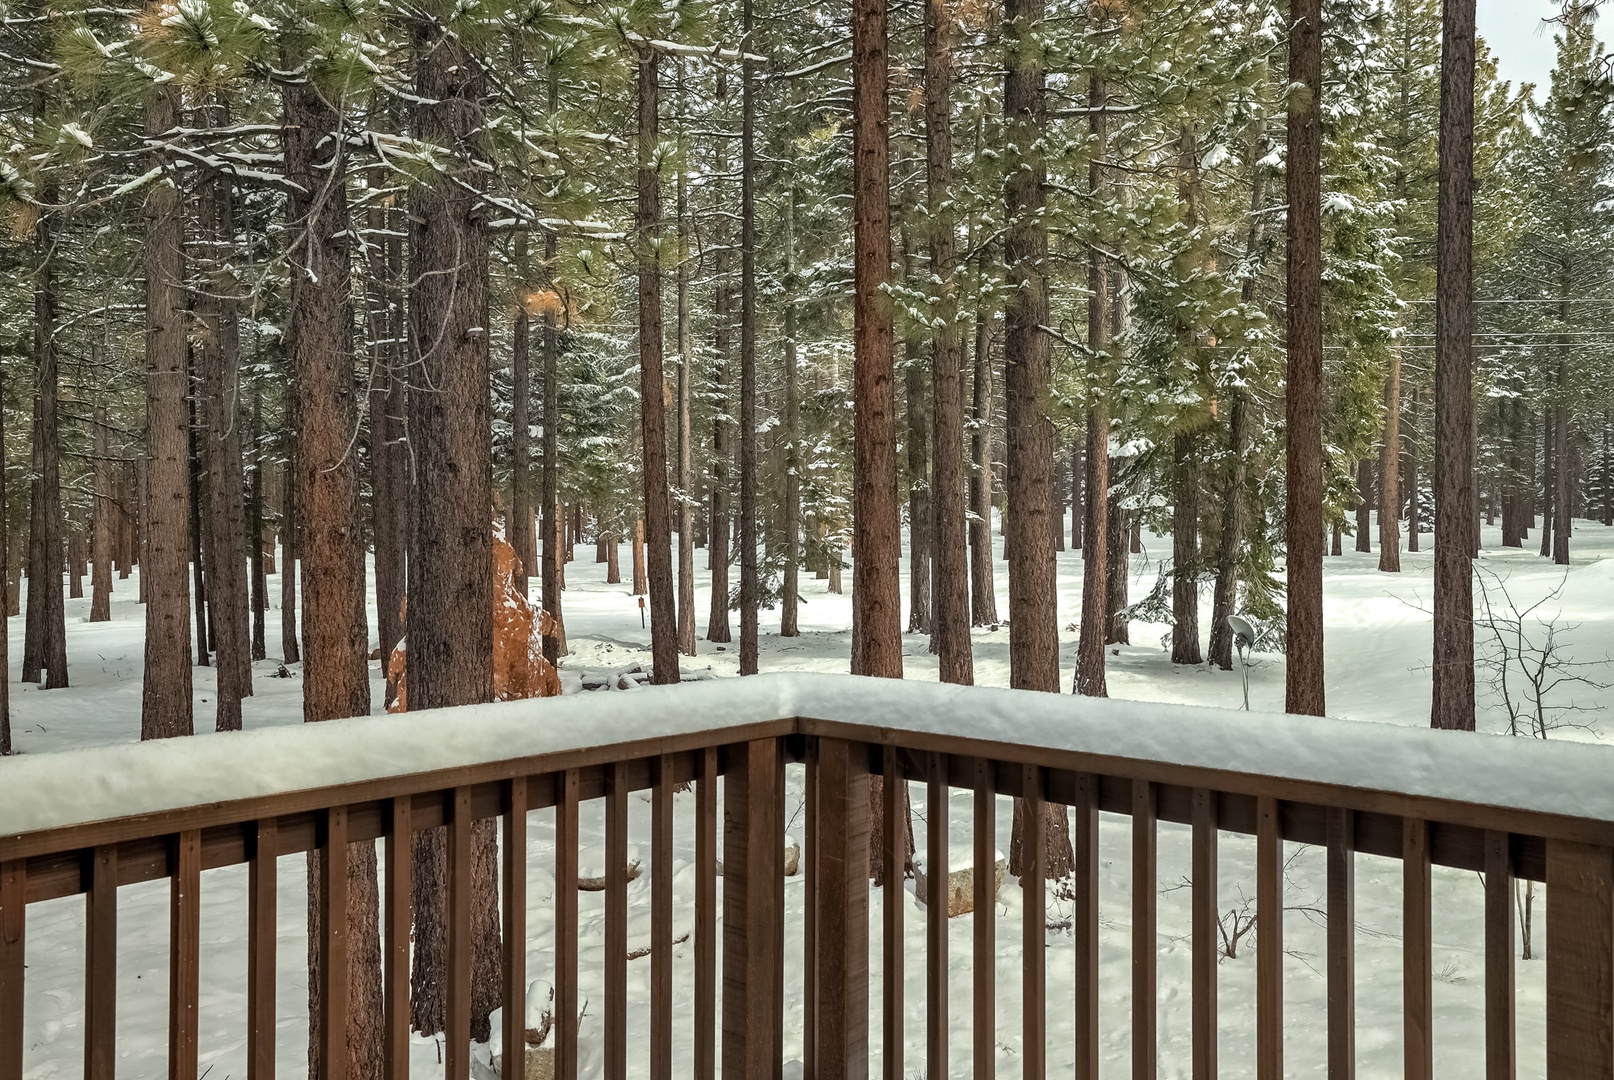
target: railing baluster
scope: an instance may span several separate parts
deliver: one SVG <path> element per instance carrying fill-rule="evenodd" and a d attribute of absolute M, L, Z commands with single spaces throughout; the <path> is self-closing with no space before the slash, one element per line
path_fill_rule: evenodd
<path fill-rule="evenodd" d="M 949 824 L 948 815 L 947 760 L 944 754 L 932 753 L 928 758 L 926 813 L 927 846 L 926 909 L 927 1043 L 926 1076 L 943 1077 L 947 1075 L 948 1047 L 948 880 L 949 876 L 948 843 Z"/>
<path fill-rule="evenodd" d="M 1099 888 L 1098 777 L 1090 774 L 1078 774 L 1075 784 L 1073 842 L 1074 869 L 1073 934 L 1075 944 L 1074 979 L 1074 1006 L 1075 1080 L 1098 1080 L 1099 1062 L 1099 970 L 1098 939 Z"/>
<path fill-rule="evenodd" d="M 447 933 L 447 983 L 444 1046 L 446 1080 L 468 1080 L 471 1012 L 471 987 L 474 946 L 471 933 L 473 898 L 473 826 L 470 788 L 461 786 L 452 790 L 447 823 L 447 859 L 448 881 L 446 911 Z"/>
<path fill-rule="evenodd" d="M 1025 1080 L 1043 1080 L 1046 1074 L 1046 896 L 1044 862 L 1044 807 L 1042 770 L 1035 766 L 1022 766 L 1022 792 L 1023 830 L 1021 850 L 1021 884 L 1023 896 L 1023 978 L 1022 986 L 1023 1074 Z"/>
<path fill-rule="evenodd" d="M 651 937 L 651 1015 L 650 1080 L 670 1080 L 672 1074 L 673 918 L 672 876 L 673 872 L 673 786 L 670 778 L 671 759 L 664 755 L 652 760 Z"/>
<path fill-rule="evenodd" d="M 1192 917 L 1192 1073 L 1194 1080 L 1213 1080 L 1217 1076 L 1218 968 L 1219 923 L 1218 898 L 1218 868 L 1219 842 L 1217 794 L 1209 789 L 1199 788 L 1192 792 Z"/>
<path fill-rule="evenodd" d="M 275 1011 L 277 944 L 278 821 L 271 817 L 255 822 L 249 840 L 247 1018 L 247 1062 L 248 1080 L 273 1080 L 275 1073 Z"/>
<path fill-rule="evenodd" d="M 0 1080 L 21 1080 L 23 1071 L 26 930 L 26 864 L 21 859 L 0 862 Z"/>
<path fill-rule="evenodd" d="M 722 1059 L 724 1076 L 770 1077 L 780 1066 L 776 1051 L 781 1039 L 782 1003 L 777 996 L 780 940 L 775 921 L 783 917 L 776 900 L 782 857 L 782 814 L 777 799 L 781 744 L 774 738 L 749 741 L 741 750 L 735 767 L 725 778 L 724 890 Z"/>
<path fill-rule="evenodd" d="M 973 883 L 973 1071 L 974 1080 L 992 1080 L 995 1072 L 996 1036 L 995 973 L 996 857 L 995 806 L 996 794 L 991 762 L 978 758 L 974 760 Z"/>
<path fill-rule="evenodd" d="M 627 992 L 627 881 L 626 877 L 628 794 L 622 763 L 614 762 L 606 768 L 605 919 L 604 960 L 604 1074 L 607 1080 L 625 1080 L 627 1045 L 626 1000 Z"/>
<path fill-rule="evenodd" d="M 1138 780 L 1132 786 L 1133 853 L 1132 857 L 1133 915 L 1132 956 L 1133 1007 L 1132 1070 L 1134 1080 L 1153 1080 L 1157 1070 L 1158 997 L 1157 992 L 1157 814 L 1155 786 L 1150 782 Z"/>
<path fill-rule="evenodd" d="M 89 886 L 86 895 L 86 1001 L 84 1047 L 86 1080 L 110 1080 L 115 1074 L 116 1044 L 118 905 L 118 853 L 115 845 L 103 845 L 91 851 Z"/>
<path fill-rule="evenodd" d="M 502 1075 L 505 1080 L 525 1077 L 525 1021 L 527 926 L 527 781 L 525 777 L 515 777 L 505 783 L 503 830 L 503 946 L 504 950 L 502 1032 L 503 1052 Z"/>
<path fill-rule="evenodd" d="M 321 1080 L 344 1080 L 348 1064 L 347 1029 L 349 944 L 347 934 L 348 908 L 348 820 L 346 807 L 329 808 L 324 814 L 319 845 L 319 939 L 320 965 L 318 977 L 321 1013 L 318 1019 L 320 1072 Z"/>
<path fill-rule="evenodd" d="M 906 823 L 903 819 L 905 783 L 899 774 L 896 747 L 888 745 L 882 748 L 882 817 L 883 849 L 880 854 L 884 884 L 882 891 L 882 1008 L 883 1074 L 886 1080 L 903 1080 L 904 1020 L 904 960 L 905 846 L 902 841 Z"/>
<path fill-rule="evenodd" d="M 1326 875 L 1327 953 L 1328 1077 L 1332 1080 L 1351 1080 L 1355 1075 L 1355 970 L 1354 936 L 1355 922 L 1354 871 L 1355 844 L 1353 812 L 1347 809 L 1331 808 L 1327 814 L 1327 870 Z"/>
<path fill-rule="evenodd" d="M 1546 843 L 1546 1052 L 1548 1080 L 1607 1080 L 1614 1075 L 1614 848 L 1550 839 Z"/>
<path fill-rule="evenodd" d="M 555 1037 L 555 1076 L 561 1080 L 576 1080 L 578 1073 L 578 809 L 580 778 L 578 769 L 566 769 L 558 776 L 555 809 L 556 819 L 555 892 L 556 920 L 554 1029 Z"/>
<path fill-rule="evenodd" d="M 384 953 L 383 995 L 384 1005 L 384 1075 L 390 1080 L 407 1080 L 409 1069 L 410 988 L 409 984 L 410 940 L 412 918 L 413 854 L 412 799 L 406 795 L 389 800 L 385 822 Z"/>
<path fill-rule="evenodd" d="M 169 1062 L 170 1080 L 196 1080 L 198 1069 L 198 1022 L 201 848 L 200 832 L 188 829 L 172 839 L 173 873 L 170 912 L 170 1001 Z"/>
<path fill-rule="evenodd" d="M 804 1016 L 803 1049 L 804 1076 L 815 1076 L 817 1068 L 817 1021 L 815 988 L 817 984 L 818 866 L 819 793 L 818 740 L 815 736 L 806 739 L 804 804 L 805 808 L 804 841 L 801 856 L 805 914 L 803 937 Z M 711 1080 L 710 1074 L 698 1075 L 696 1080 Z"/>
<path fill-rule="evenodd" d="M 870 801 L 866 747 L 821 737 L 818 752 L 817 904 L 816 909 L 818 952 L 815 984 L 808 990 L 816 999 L 816 1080 L 860 1080 L 868 1076 L 869 894 Z"/>
<path fill-rule="evenodd" d="M 717 808 L 718 760 L 716 747 L 701 750 L 696 790 L 695 999 L 694 1080 L 714 1080 L 716 1066 L 716 1019 L 717 952 L 716 948 Z"/>
<path fill-rule="evenodd" d="M 1280 804 L 1273 798 L 1259 797 L 1257 813 L 1257 1080 L 1283 1080 L 1283 844 L 1281 830 Z"/>
<path fill-rule="evenodd" d="M 1433 1064 L 1432 1037 L 1432 883 L 1427 821 L 1411 817 L 1403 819 L 1402 854 L 1404 881 L 1403 914 L 1404 1064 L 1404 1080 L 1432 1080 Z"/>
<path fill-rule="evenodd" d="M 1486 1071 L 1486 1080 L 1513 1080 L 1516 1074 L 1516 1056 L 1514 938 L 1515 899 L 1509 833 L 1490 831 L 1485 837 Z M 1413 1080 L 1413 1073 L 1409 1068 L 1408 1079 Z"/>

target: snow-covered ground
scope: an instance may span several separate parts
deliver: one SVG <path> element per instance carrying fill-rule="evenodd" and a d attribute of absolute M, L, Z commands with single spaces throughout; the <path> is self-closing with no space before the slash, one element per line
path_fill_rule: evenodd
<path fill-rule="evenodd" d="M 1425 726 L 1429 707 L 1431 553 L 1404 556 L 1401 576 L 1378 574 L 1376 555 L 1348 554 L 1324 561 L 1329 712 L 1341 718 Z M 71 688 L 46 692 L 12 682 L 14 736 L 26 755 L 138 739 L 143 625 L 132 579 L 116 583 L 111 623 L 88 624 L 88 600 L 67 602 Z M 72 898 L 29 908 L 25 1075 L 33 1080 L 77 1074 L 82 1058 L 83 904 Z M 1496 530 L 1485 530 L 1484 568 L 1505 576 L 1515 600 L 1527 603 L 1561 587 L 1562 595 L 1537 614 L 1558 617 L 1575 659 L 1603 664 L 1614 650 L 1614 530 L 1579 521 L 1568 575 L 1527 549 L 1503 553 Z M 1483 1046 L 1482 892 L 1476 874 L 1435 872 L 1435 1038 L 1442 1074 L 1478 1074 Z M 1363 1076 L 1398 1075 L 1401 1069 L 1400 865 L 1361 855 L 1357 867 L 1358 1056 Z M 168 886 L 154 883 L 123 889 L 120 896 L 119 1071 L 127 1077 L 158 1075 L 165 1069 Z M 231 867 L 203 876 L 202 1069 L 217 1078 L 244 1075 L 245 870 Z M 1286 935 L 1287 1072 L 1304 1077 L 1323 1074 L 1323 859 L 1319 850 L 1291 848 Z M 1159 956 L 1161 1076 L 1188 1076 L 1189 909 L 1187 829 L 1160 826 Z M 648 663 L 648 639 L 629 585 L 607 586 L 589 545 L 568 568 L 569 674 Z M 1105 817 L 1101 841 L 1103 1033 L 1106 1076 L 1130 1074 L 1130 822 Z M 1161 643 L 1168 628 L 1135 622 L 1132 639 L 1109 657 L 1110 695 L 1140 700 L 1239 707 L 1240 673 L 1173 666 Z M 287 857 L 281 867 L 279 1006 L 281 1072 L 299 1075 L 306 1053 L 305 889 L 302 857 Z M 846 671 L 852 603 L 805 574 L 800 638 L 781 639 L 765 612 L 762 669 Z M 1021 891 L 1010 882 L 1000 896 L 997 956 L 999 1068 L 1011 1076 L 1020 1068 Z M 1253 1074 L 1254 944 L 1247 937 L 1219 970 L 1223 1072 Z M 1050 890 L 1047 946 L 1049 1067 L 1057 1075 L 1071 1063 L 1073 949 L 1066 903 Z M 529 973 L 547 984 L 553 970 L 552 817 L 543 811 L 531 819 Z M 270 611 L 270 661 L 256 665 L 255 696 L 244 704 L 248 729 L 300 722 L 299 670 L 278 679 L 278 611 Z M 593 1001 L 582 1030 L 584 1076 L 598 1069 L 603 899 L 587 892 L 581 898 L 581 998 Z M 906 1074 L 923 1076 L 923 912 L 908 884 Z M 967 1074 L 970 1042 L 971 920 L 951 924 L 952 1072 Z M 1544 1075 L 1542 963 L 1518 964 L 1520 1076 Z M 786 882 L 786 1056 L 801 1054 L 801 879 Z M 1222 839 L 1221 909 L 1242 911 L 1253 892 L 1253 838 L 1226 836 Z M 688 930 L 693 889 L 693 803 L 678 796 L 676 937 Z M 1059 555 L 1063 670 L 1068 681 L 1074 663 L 1081 560 L 1073 550 Z M 630 964 L 630 1048 L 636 1072 L 647 1065 L 649 962 Z M 974 634 L 977 682 L 1007 684 L 1007 625 Z M 1256 710 L 1282 709 L 1282 657 L 1260 655 L 1249 672 L 1251 703 Z M 1170 541 L 1153 537 L 1132 563 L 1134 599 L 1152 586 Z M 583 869 L 603 861 L 603 809 L 587 805 L 582 818 Z M 648 943 L 649 875 L 630 886 L 631 946 Z M 905 638 L 908 677 L 934 680 L 937 666 L 921 636 Z M 737 653 L 702 640 L 692 667 L 734 675 Z M 413 1075 L 440 1075 L 440 1047 L 434 1038 L 415 1039 Z M 968 792 L 959 792 L 947 810 L 955 844 L 968 838 L 972 816 Z M 212 671 L 194 673 L 198 729 L 212 727 Z M 801 770 L 789 771 L 787 829 L 801 836 Z M 631 801 L 630 840 L 648 854 L 649 805 Z M 702 633 L 709 602 L 704 552 L 697 552 L 697 616 Z M 1481 686 L 1481 728 L 1503 730 L 1505 719 Z M 1556 738 L 1597 739 L 1600 715 L 1578 714 L 1587 726 L 1553 733 Z M 674 962 L 679 988 L 693 984 L 693 954 L 685 944 Z M 688 1071 L 692 1038 L 685 1018 L 676 1027 L 679 1070 Z M 915 786 L 916 833 L 922 851 L 929 808 Z M 14 618 L 8 626 L 15 679 L 23 626 Z M 1008 850 L 1007 802 L 1000 808 L 997 847 Z M 1007 574 L 999 561 L 999 612 L 1006 612 Z M 1534 940 L 1538 954 L 1545 936 L 1537 898 Z M 876 983 L 870 1004 L 876 1034 L 880 994 Z M 379 664 L 372 664 L 376 708 L 381 701 Z M 870 946 L 879 954 L 879 921 Z"/>

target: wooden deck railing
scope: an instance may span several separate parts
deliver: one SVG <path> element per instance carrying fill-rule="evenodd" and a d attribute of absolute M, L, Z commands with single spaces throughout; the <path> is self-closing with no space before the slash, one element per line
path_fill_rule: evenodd
<path fill-rule="evenodd" d="M 781 858 L 787 766 L 805 765 L 804 1075 L 824 1079 L 866 1077 L 875 1038 L 885 1077 L 993 1074 L 996 1057 L 992 874 L 976 873 L 972 1018 L 948 1007 L 946 874 L 929 874 L 924 955 L 905 954 L 903 890 L 869 890 L 870 775 L 906 778 L 940 807 L 951 789 L 973 789 L 975 867 L 991 866 L 999 795 L 1071 807 L 1073 828 L 1074 1048 L 1076 1077 L 1097 1080 L 1101 1041 L 1099 972 L 1099 814 L 1131 816 L 1131 1075 L 1157 1075 L 1157 823 L 1178 821 L 1192 828 L 1192 1076 L 1217 1076 L 1217 862 L 1221 834 L 1253 834 L 1257 853 L 1256 1077 L 1283 1077 L 1282 883 L 1286 843 L 1326 849 L 1327 1073 L 1355 1075 L 1354 855 L 1384 855 L 1404 863 L 1404 1076 L 1433 1076 L 1431 865 L 1483 873 L 1485 1077 L 1515 1075 L 1514 878 L 1546 881 L 1546 1063 L 1551 1080 L 1609 1080 L 1614 1067 L 1614 750 L 1390 728 L 824 677 L 766 678 L 727 698 L 728 684 L 380 720 L 205 739 L 216 756 L 189 801 L 162 806 L 161 775 L 194 769 L 183 743 L 0 762 L 0 1080 L 22 1080 L 25 1013 L 37 999 L 26 975 L 28 906 L 58 897 L 85 896 L 84 1065 L 87 1078 L 115 1073 L 119 888 L 170 880 L 169 1077 L 198 1077 L 199 887 L 209 870 L 243 862 L 249 867 L 247 1076 L 264 1080 L 303 1068 L 275 1058 L 276 859 L 310 850 L 321 860 L 321 1080 L 343 1078 L 348 947 L 343 937 L 348 844 L 381 840 L 386 1076 L 407 1075 L 411 834 L 440 826 L 448 832 L 448 1025 L 443 1062 L 451 1080 L 467 1076 L 471 989 L 471 823 L 497 817 L 502 831 L 504 1046 L 522 1046 L 528 975 L 554 978 L 555 1076 L 578 1075 L 578 816 L 586 800 L 604 801 L 606 847 L 603 1074 L 611 1080 L 628 1075 L 628 794 L 651 792 L 650 1075 L 777 1077 L 782 1069 L 786 962 Z M 391 723 L 416 736 L 439 725 L 447 766 L 375 778 L 360 763 L 325 762 L 322 775 L 352 771 L 353 779 L 294 790 L 253 790 L 252 764 L 301 740 L 314 754 Z M 672 983 L 674 790 L 695 789 L 694 994 L 676 1001 Z M 526 972 L 529 813 L 554 813 L 555 971 Z M 1046 1075 L 1046 916 L 1043 889 L 1024 892 L 1023 1073 Z M 39 809 L 49 784 L 90 768 L 138 767 L 154 778 L 138 797 L 88 790 L 79 810 Z M 902 1021 L 908 1007 L 925 1013 L 924 1061 L 903 1061 Z M 931 814 L 921 833 L 931 868 L 947 864 L 947 815 Z M 972 1025 L 973 1059 L 948 1061 L 948 1030 Z M 905 964 L 924 964 L 925 1001 L 903 1001 Z M 1026 813 L 1029 873 L 1039 874 L 1041 814 Z M 883 836 L 895 837 L 900 785 L 884 784 Z M 884 946 L 870 969 L 871 894 L 879 898 Z M 674 1023 L 693 1027 L 693 1060 L 673 1061 Z M 880 852 L 888 878 L 902 875 L 902 852 Z M 716 938 L 720 844 L 724 934 Z M 880 988 L 880 1020 L 870 1023 L 871 982 Z"/>

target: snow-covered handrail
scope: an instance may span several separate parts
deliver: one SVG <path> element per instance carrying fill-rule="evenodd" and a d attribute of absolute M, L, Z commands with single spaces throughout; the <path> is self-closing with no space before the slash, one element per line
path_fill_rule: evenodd
<path fill-rule="evenodd" d="M 907 745 L 958 739 L 1017 748 L 1028 760 L 1073 753 L 1148 766 L 1201 769 L 1511 810 L 1610 826 L 1602 835 L 1614 843 L 1614 746 L 1546 741 L 1224 709 L 795 672 L 646 689 L 632 697 L 579 695 L 68 751 L 0 760 L 0 854 L 19 835 L 124 817 L 519 759 L 690 735 L 712 735 L 772 721 L 816 721 L 815 732 L 840 724 Z"/>

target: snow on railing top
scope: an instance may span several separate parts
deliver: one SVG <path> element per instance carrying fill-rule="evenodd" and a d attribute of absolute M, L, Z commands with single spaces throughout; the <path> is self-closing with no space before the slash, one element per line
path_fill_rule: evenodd
<path fill-rule="evenodd" d="M 718 680 L 611 695 L 575 695 L 0 759 L 0 835 L 9 836 L 184 808 L 561 752 L 728 729 L 759 722 L 796 718 L 879 727 L 902 733 L 984 740 L 1055 751 L 1069 751 L 1614 822 L 1614 747 L 1439 731 L 1384 724 L 843 676 L 800 673 Z"/>

